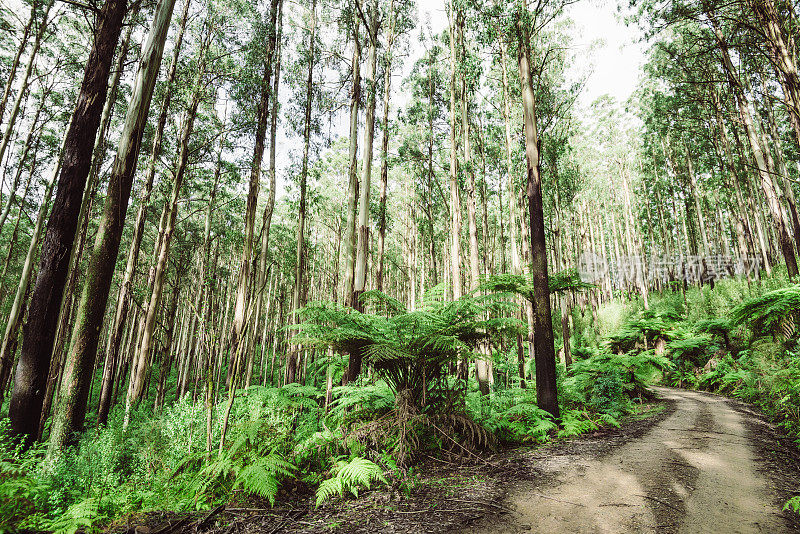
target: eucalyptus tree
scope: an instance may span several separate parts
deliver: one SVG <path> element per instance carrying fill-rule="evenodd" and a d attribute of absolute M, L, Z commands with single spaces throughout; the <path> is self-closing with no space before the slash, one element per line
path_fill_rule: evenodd
<path fill-rule="evenodd" d="M 116 157 L 109 180 L 103 213 L 82 292 L 65 367 L 60 398 L 62 408 L 57 414 L 63 429 L 50 439 L 50 454 L 58 453 L 70 430 L 82 428 L 85 419 L 91 375 L 122 233 L 144 128 L 149 111 L 153 90 L 160 66 L 167 34 L 176 0 L 161 0 L 156 8 L 148 36 L 142 49 L 141 58 Z"/>
<path fill-rule="evenodd" d="M 140 398 L 144 389 L 145 371 L 149 368 L 154 340 L 156 317 L 159 311 L 163 293 L 172 237 L 175 231 L 178 208 L 178 203 L 189 163 L 190 146 L 199 107 L 202 101 L 207 99 L 209 90 L 207 78 L 209 49 L 216 32 L 211 31 L 217 22 L 212 6 L 206 5 L 206 15 L 199 38 L 199 48 L 193 61 L 195 74 L 184 115 L 178 142 L 178 156 L 176 161 L 172 187 L 168 203 L 164 207 L 166 215 L 163 231 L 160 236 L 158 253 L 152 280 L 152 291 L 143 311 L 144 319 L 140 326 L 141 333 L 132 366 L 125 406 L 127 423 L 131 408 Z"/>
<path fill-rule="evenodd" d="M 302 61 L 306 63 L 305 92 L 305 101 L 303 105 L 303 119 L 302 123 L 303 149 L 299 182 L 299 201 L 298 210 L 297 241 L 295 259 L 294 284 L 292 292 L 292 310 L 297 311 L 303 306 L 304 280 L 306 272 L 306 262 L 305 237 L 306 229 L 308 176 L 312 129 L 312 115 L 314 99 L 314 75 L 316 63 L 318 59 L 317 26 L 318 22 L 317 5 L 317 0 L 312 0 L 312 4 L 308 10 L 306 20 L 308 37 L 304 47 L 301 51 Z M 300 348 L 295 346 L 288 358 L 286 368 L 286 383 L 291 383 L 297 380 L 301 354 Z"/>
<path fill-rule="evenodd" d="M 513 18 L 516 41 L 518 72 L 521 86 L 527 168 L 527 178 L 526 193 L 529 212 L 531 248 L 531 271 L 534 295 L 532 328 L 534 336 L 534 352 L 538 406 L 558 418 L 560 414 L 557 395 L 555 353 L 548 280 L 548 265 L 545 235 L 539 136 L 531 63 L 531 32 L 539 30 L 560 12 L 563 4 L 548 5 L 540 2 L 533 13 L 528 10 L 526 0 L 522 0 L 516 8 Z"/>
<path fill-rule="evenodd" d="M 256 31 L 256 35 L 266 35 L 265 42 L 258 48 L 263 49 L 261 78 L 258 83 L 259 87 L 258 103 L 256 111 L 255 138 L 245 214 L 244 243 L 242 255 L 231 336 L 231 349 L 235 352 L 242 341 L 242 333 L 245 327 L 245 319 L 246 311 L 249 306 L 249 295 L 257 273 L 253 272 L 255 245 L 255 223 L 260 184 L 262 162 L 265 149 L 267 129 L 270 113 L 270 96 L 272 92 L 271 78 L 276 64 L 273 59 L 277 45 L 277 37 L 278 14 L 280 10 L 280 0 L 271 0 L 268 19 L 265 24 L 267 32 Z"/>
<path fill-rule="evenodd" d="M 352 304 L 357 309 L 361 309 L 359 301 L 360 296 L 365 291 L 367 282 L 367 260 L 369 252 L 370 230 L 370 204 L 375 116 L 377 96 L 376 71 L 379 42 L 378 37 L 379 28 L 382 23 L 378 0 L 372 0 L 366 15 L 359 4 L 359 16 L 363 18 L 369 44 L 365 82 L 366 100 L 362 171 L 361 181 L 359 188 L 356 251 L 354 270 Z M 362 355 L 359 351 L 353 351 L 350 355 L 346 380 L 353 381 L 360 375 Z"/>
<path fill-rule="evenodd" d="M 171 61 L 165 81 L 165 87 L 148 162 L 145 181 L 139 200 L 139 205 L 135 218 L 132 241 L 127 253 L 125 270 L 118 294 L 114 313 L 106 348 L 103 374 L 98 411 L 97 424 L 101 425 L 106 423 L 111 401 L 111 393 L 110 388 L 113 383 L 115 371 L 131 299 L 131 285 L 137 267 L 147 213 L 156 173 L 156 163 L 161 154 L 163 136 L 172 97 L 173 88 L 191 2 L 187 0 L 184 4 L 178 32 L 174 40 Z"/>
<path fill-rule="evenodd" d="M 40 263 L 24 332 L 22 351 L 18 362 L 9 412 L 12 432 L 30 443 L 37 434 L 56 329 L 82 197 L 91 162 L 93 143 L 98 129 L 107 92 L 109 73 L 127 9 L 127 0 L 108 0 L 98 13 L 93 45 L 86 66 L 83 82 L 64 145 L 63 160 L 53 207 L 43 240 Z"/>
<path fill-rule="evenodd" d="M 354 305 L 354 289 L 357 240 L 356 226 L 359 195 L 358 162 L 358 137 L 359 111 L 361 103 L 361 39 L 359 31 L 360 21 L 357 12 L 357 4 L 361 0 L 352 0 L 342 14 L 342 21 L 345 33 L 348 37 L 352 35 L 352 42 L 353 50 L 350 68 L 351 83 L 349 113 L 349 164 L 347 197 L 348 201 L 346 214 L 347 220 L 343 238 L 345 261 L 344 284 L 342 299 L 348 305 Z"/>

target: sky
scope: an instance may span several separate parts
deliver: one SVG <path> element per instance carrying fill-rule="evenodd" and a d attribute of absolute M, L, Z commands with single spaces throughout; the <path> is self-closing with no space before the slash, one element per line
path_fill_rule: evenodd
<path fill-rule="evenodd" d="M 569 6 L 566 13 L 574 22 L 572 30 L 573 45 L 577 50 L 578 63 L 573 66 L 572 78 L 577 79 L 581 78 L 587 73 L 591 73 L 578 100 L 579 105 L 584 109 L 601 95 L 608 94 L 623 102 L 634 92 L 639 79 L 639 74 L 644 60 L 645 44 L 637 42 L 639 33 L 636 27 L 627 27 L 618 13 L 618 6 L 626 4 L 625 0 L 581 0 Z M 418 12 L 420 24 L 429 17 L 434 34 L 446 28 L 445 0 L 417 0 Z"/>
<path fill-rule="evenodd" d="M 594 40 L 600 42 L 593 54 L 577 56 L 583 59 L 577 67 L 584 71 L 592 71 L 579 102 L 584 107 L 606 93 L 623 102 L 636 90 L 645 54 L 645 44 L 637 41 L 640 35 L 636 27 L 627 27 L 617 12 L 618 0 L 583 0 L 569 7 L 568 13 L 575 23 L 575 45 L 588 49 Z"/>

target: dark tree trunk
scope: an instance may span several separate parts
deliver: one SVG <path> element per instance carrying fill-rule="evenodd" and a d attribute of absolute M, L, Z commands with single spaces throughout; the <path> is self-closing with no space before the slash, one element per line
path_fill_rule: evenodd
<path fill-rule="evenodd" d="M 102 216 L 79 304 L 70 347 L 67 358 L 56 417 L 51 432 L 49 454 L 54 454 L 64 445 L 70 430 L 80 429 L 84 422 L 91 375 L 120 243 L 144 128 L 156 79 L 163 54 L 164 43 L 176 0 L 162 0 L 157 7 L 147 40 L 142 49 L 142 55 L 115 160 L 111 172 Z"/>
<path fill-rule="evenodd" d="M 533 314 L 534 351 L 536 378 L 537 400 L 539 407 L 553 415 L 557 420 L 560 416 L 557 395 L 556 366 L 548 281 L 548 271 L 541 183 L 540 152 L 535 110 L 535 105 L 530 68 L 530 42 L 524 16 L 517 19 L 519 72 L 522 90 L 527 168 L 527 184 L 526 193 L 529 205 L 529 214 L 531 241 L 531 271 L 534 289 Z"/>
<path fill-rule="evenodd" d="M 37 435 L 54 340 L 70 258 L 70 251 L 74 241 L 83 192 L 90 167 L 94 143 L 107 93 L 110 68 L 120 35 L 127 6 L 127 0 L 107 0 L 99 13 L 94 42 L 87 62 L 79 96 L 65 144 L 62 167 L 53 208 L 44 237 L 38 274 L 25 327 L 22 351 L 17 367 L 9 413 L 12 433 L 22 436 L 28 445 Z"/>

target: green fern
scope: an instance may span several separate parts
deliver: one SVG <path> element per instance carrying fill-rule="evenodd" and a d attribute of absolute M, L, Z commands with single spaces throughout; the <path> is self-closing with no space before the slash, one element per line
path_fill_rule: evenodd
<path fill-rule="evenodd" d="M 714 343 L 712 337 L 708 334 L 695 335 L 690 332 L 686 332 L 679 338 L 669 342 L 666 347 L 674 359 L 688 361 L 699 367 L 705 365 L 711 354 L 720 349 Z"/>
<path fill-rule="evenodd" d="M 530 301 L 536 300 L 532 275 L 497 274 L 487 278 L 481 286 L 481 290 L 498 293 L 511 293 L 519 295 Z M 582 281 L 576 269 L 569 269 L 550 275 L 548 279 L 548 289 L 550 294 L 579 291 L 594 288 L 595 286 Z"/>
<path fill-rule="evenodd" d="M 559 438 L 562 438 L 576 436 L 591 431 L 596 430 L 598 427 L 597 423 L 590 418 L 585 412 L 568 411 L 562 415 L 562 428 L 558 433 Z"/>
<path fill-rule="evenodd" d="M 446 405 L 453 396 L 449 393 L 448 368 L 475 350 L 479 342 L 494 334 L 519 331 L 521 322 L 500 312 L 512 310 L 513 303 L 496 296 L 468 295 L 454 302 L 428 301 L 423 308 L 410 312 L 404 312 L 394 305 L 387 316 L 362 313 L 351 308 L 325 303 L 311 303 L 298 313 L 304 322 L 293 328 L 298 331 L 294 341 L 308 346 L 324 348 L 331 347 L 340 353 L 360 354 L 364 363 L 372 368 L 378 376 L 388 384 L 394 393 L 408 392 L 413 405 L 423 410 L 431 406 Z M 369 296 L 388 302 L 388 297 L 372 291 Z"/>
<path fill-rule="evenodd" d="M 783 509 L 786 511 L 793 511 L 796 513 L 800 514 L 800 496 L 795 496 L 788 501 L 785 505 Z"/>
<path fill-rule="evenodd" d="M 46 525 L 47 530 L 51 530 L 55 534 L 74 534 L 82 528 L 89 527 L 94 523 L 100 519 L 99 509 L 99 501 L 95 498 L 89 498 L 72 505 L 58 518 L 50 522 Z"/>
<path fill-rule="evenodd" d="M 268 500 L 274 506 L 280 477 L 290 477 L 294 475 L 295 467 L 283 459 L 280 455 L 274 453 L 265 457 L 261 457 L 252 463 L 243 467 L 237 472 L 235 481 L 233 485 L 233 489 L 240 487 L 246 492 L 255 494 Z"/>
<path fill-rule="evenodd" d="M 614 428 L 620 428 L 621 424 L 618 419 L 616 419 L 613 415 L 606 413 L 602 413 L 598 415 L 600 419 L 605 425 L 616 427 Z"/>
<path fill-rule="evenodd" d="M 343 496 L 344 492 L 343 484 L 341 479 L 337 477 L 332 477 L 321 482 L 316 493 L 316 505 L 318 506 L 322 504 L 322 503 L 336 495 Z"/>
<path fill-rule="evenodd" d="M 787 338 L 792 337 L 795 333 L 797 324 L 800 317 L 800 283 L 768 292 L 760 296 L 744 302 L 731 311 L 731 322 L 737 325 L 748 324 L 756 335 L 773 334 L 780 334 Z"/>
<path fill-rule="evenodd" d="M 338 461 L 334 469 L 335 476 L 322 482 L 319 487 L 316 494 L 316 505 L 318 506 L 335 495 L 343 497 L 345 493 L 350 493 L 357 498 L 361 486 L 370 489 L 372 482 L 388 483 L 379 465 L 360 457 L 355 457 L 348 462 Z"/>

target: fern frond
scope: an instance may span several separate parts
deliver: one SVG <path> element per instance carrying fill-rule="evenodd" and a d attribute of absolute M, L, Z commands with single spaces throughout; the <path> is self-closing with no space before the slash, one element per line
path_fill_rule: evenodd
<path fill-rule="evenodd" d="M 602 413 L 599 417 L 604 424 L 618 428 L 622 425 L 615 417 L 610 414 L 606 413 Z"/>
<path fill-rule="evenodd" d="M 731 315 L 732 324 L 748 324 L 758 336 L 770 333 L 782 333 L 790 331 L 794 334 L 794 329 L 788 327 L 788 322 L 796 323 L 800 315 L 800 283 L 768 292 L 762 295 L 746 301 L 732 310 Z"/>
<path fill-rule="evenodd" d="M 335 495 L 343 496 L 344 492 L 341 479 L 337 477 L 332 477 L 334 478 L 327 479 L 321 482 L 316 493 L 316 506 L 318 506 Z"/>
<path fill-rule="evenodd" d="M 258 461 L 244 467 L 237 475 L 233 488 L 241 487 L 245 492 L 252 493 L 269 500 L 270 504 L 274 506 L 275 497 L 278 490 L 278 481 L 272 472 L 270 472 L 263 461 Z"/>
<path fill-rule="evenodd" d="M 382 473 L 382 469 L 376 464 L 364 458 L 354 457 L 349 463 L 342 467 L 337 476 L 341 478 L 343 487 L 352 493 L 356 497 L 358 497 L 358 486 L 361 485 L 369 489 L 372 482 L 377 481 L 385 483 L 387 482 Z"/>
<path fill-rule="evenodd" d="M 364 458 L 355 457 L 348 462 L 337 462 L 335 476 L 322 482 L 319 487 L 316 494 L 316 502 L 317 506 L 336 494 L 343 496 L 346 491 L 357 498 L 360 486 L 370 489 L 372 482 L 388 483 L 380 466 Z"/>
<path fill-rule="evenodd" d="M 784 506 L 783 510 L 787 511 L 792 510 L 796 513 L 800 514 L 800 496 L 795 496 L 788 501 Z"/>
<path fill-rule="evenodd" d="M 99 519 L 99 501 L 95 498 L 89 498 L 72 505 L 59 517 L 48 524 L 46 528 L 56 534 L 74 534 L 82 528 L 89 527 Z"/>

